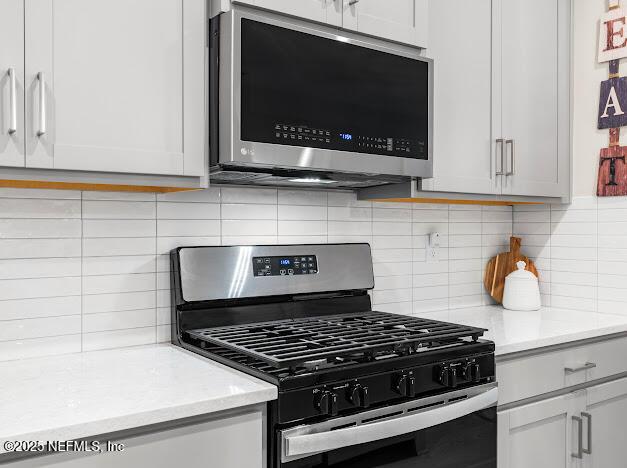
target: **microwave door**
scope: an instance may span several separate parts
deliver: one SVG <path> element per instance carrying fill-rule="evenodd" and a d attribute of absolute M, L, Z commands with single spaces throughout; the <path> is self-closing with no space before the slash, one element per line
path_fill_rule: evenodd
<path fill-rule="evenodd" d="M 230 43 L 221 39 L 221 57 L 229 62 L 228 73 L 220 76 L 232 93 L 221 93 L 221 104 L 226 101 L 232 108 L 220 113 L 220 122 L 233 127 L 229 130 L 219 134 L 229 139 L 230 162 L 239 162 L 246 165 L 327 171 L 339 171 L 419 177 L 428 176 L 431 170 L 432 76 L 432 61 L 421 56 L 417 49 L 342 32 L 320 25 L 315 25 L 269 13 L 260 13 L 240 8 L 222 16 L 232 30 Z"/>

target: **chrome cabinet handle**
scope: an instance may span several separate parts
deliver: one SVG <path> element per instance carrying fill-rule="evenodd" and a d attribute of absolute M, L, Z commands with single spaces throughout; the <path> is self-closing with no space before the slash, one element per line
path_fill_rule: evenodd
<path fill-rule="evenodd" d="M 505 141 L 505 146 L 510 145 L 511 147 L 511 154 L 510 152 L 511 157 L 510 162 L 511 160 L 511 170 L 509 170 L 504 174 L 507 176 L 511 176 L 515 174 L 515 142 L 513 139 L 509 139 Z"/>
<path fill-rule="evenodd" d="M 505 140 L 501 138 L 498 139 L 496 139 L 496 144 L 501 146 L 500 147 L 500 170 L 496 171 L 494 175 L 499 176 L 505 175 L 503 169 L 504 169 L 503 164 L 504 166 L 504 148 Z"/>
<path fill-rule="evenodd" d="M 571 453 L 572 458 L 582 459 L 583 457 L 583 450 L 582 446 L 583 442 L 583 423 L 581 418 L 577 416 L 572 416 L 572 418 L 573 422 L 577 422 L 578 424 L 578 449 L 576 453 Z"/>
<path fill-rule="evenodd" d="M 587 362 L 584 365 L 579 367 L 573 368 L 568 367 L 564 368 L 565 373 L 568 374 L 576 373 L 595 368 L 597 367 L 597 363 Z"/>
<path fill-rule="evenodd" d="M 37 135 L 40 137 L 46 134 L 46 106 L 45 83 L 45 76 L 43 72 L 39 72 L 37 76 L 39 83 L 39 99 L 40 103 L 39 114 L 39 129 Z"/>
<path fill-rule="evenodd" d="M 581 413 L 582 417 L 587 419 L 588 426 L 587 437 L 587 448 L 582 448 L 582 452 L 589 455 L 592 454 L 592 417 L 591 413 L 583 412 Z"/>
<path fill-rule="evenodd" d="M 10 91 L 10 118 L 8 132 L 10 134 L 14 134 L 17 130 L 17 95 L 16 82 L 15 69 L 11 67 L 8 70 L 9 81 Z"/>

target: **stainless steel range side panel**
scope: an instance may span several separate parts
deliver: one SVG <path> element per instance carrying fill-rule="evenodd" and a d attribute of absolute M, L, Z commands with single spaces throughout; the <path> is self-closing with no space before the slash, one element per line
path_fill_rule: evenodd
<path fill-rule="evenodd" d="M 226 165 L 273 168 L 308 169 L 336 172 L 391 175 L 428 178 L 433 176 L 433 60 L 422 56 L 419 49 L 363 36 L 356 34 L 267 12 L 237 6 L 220 16 L 220 59 L 219 164 Z M 241 112 L 241 18 L 249 19 L 313 35 L 422 61 L 429 63 L 429 94 L 428 159 L 424 160 L 332 150 L 255 142 L 242 141 L 240 132 Z"/>
<path fill-rule="evenodd" d="M 315 244 L 309 245 L 233 246 L 199 247 L 179 248 L 179 255 L 182 299 L 187 302 L 267 296 L 315 293 L 346 290 L 370 289 L 374 288 L 374 279 L 370 246 L 366 244 Z M 318 274 L 256 277 L 253 273 L 253 257 L 285 256 L 308 256 L 316 254 L 318 263 Z"/>

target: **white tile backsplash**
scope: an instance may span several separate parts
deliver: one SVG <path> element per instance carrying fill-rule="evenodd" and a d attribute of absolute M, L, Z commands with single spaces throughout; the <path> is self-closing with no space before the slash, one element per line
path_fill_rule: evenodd
<path fill-rule="evenodd" d="M 606 313 L 623 313 L 627 308 L 627 234 L 627 200 L 623 197 L 598 198 L 594 197 L 574 198 L 572 205 L 556 205 L 536 207 L 531 212 L 530 207 L 514 207 L 514 232 L 524 238 L 524 250 L 534 255 L 540 268 L 540 277 L 544 302 L 553 306 Z"/>
<path fill-rule="evenodd" d="M 489 303 L 482 291 L 482 269 L 488 257 L 506 247 L 512 230 L 512 208 L 429 204 L 376 203 L 357 200 L 353 193 L 257 188 L 226 188 L 163 194 L 88 192 L 0 189 L 0 360 L 168 341 L 170 330 L 169 250 L 181 245 L 213 245 L 350 242 L 369 242 L 372 247 L 376 285 L 371 297 L 378 310 L 406 314 L 423 314 L 452 307 Z M 427 235 L 435 230 L 441 233 L 440 260 L 436 263 L 426 263 Z M 561 243 L 565 249 L 591 244 L 590 233 L 576 233 Z M 536 248 L 544 248 L 540 241 L 548 237 L 552 219 L 533 210 L 530 219 L 545 220 L 548 227 L 545 237 L 536 239 Z M 611 265 L 604 264 L 605 275 L 621 274 Z M 603 298 L 608 303 L 623 297 L 605 292 Z M 578 285 L 582 280 L 568 275 L 564 280 Z M 564 272 L 573 273 L 566 262 Z"/>

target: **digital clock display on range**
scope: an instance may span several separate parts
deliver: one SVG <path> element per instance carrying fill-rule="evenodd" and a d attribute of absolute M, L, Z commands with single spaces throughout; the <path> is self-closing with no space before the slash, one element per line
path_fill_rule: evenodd
<path fill-rule="evenodd" d="M 253 257 L 253 273 L 255 277 L 278 276 L 310 275 L 318 273 L 318 268 L 317 257 L 314 255 L 307 254 L 305 255 L 283 256 Z"/>

